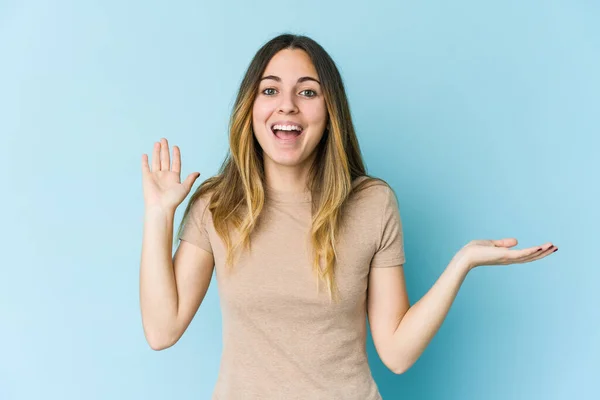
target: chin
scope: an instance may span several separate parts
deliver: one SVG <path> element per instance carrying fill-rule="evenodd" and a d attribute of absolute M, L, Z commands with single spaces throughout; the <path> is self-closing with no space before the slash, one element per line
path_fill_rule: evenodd
<path fill-rule="evenodd" d="M 282 157 L 273 159 L 273 163 L 277 165 L 289 167 L 292 167 L 297 166 L 301 164 L 301 161 L 295 158 L 291 159 L 281 158 Z"/>
<path fill-rule="evenodd" d="M 287 156 L 280 154 L 273 155 L 275 156 L 268 155 L 269 158 L 273 164 L 278 165 L 289 167 L 291 167 L 296 166 L 301 164 L 303 160 L 299 157 L 295 155 L 289 155 Z"/>

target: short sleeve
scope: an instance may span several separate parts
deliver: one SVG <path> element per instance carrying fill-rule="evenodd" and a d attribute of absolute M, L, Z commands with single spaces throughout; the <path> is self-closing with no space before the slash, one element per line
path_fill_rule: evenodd
<path fill-rule="evenodd" d="M 194 203 L 190 209 L 186 220 L 183 221 L 184 225 L 178 239 L 187 241 L 211 253 L 213 253 L 207 228 L 207 219 L 209 211 L 207 199 L 200 197 Z"/>
<path fill-rule="evenodd" d="M 405 257 L 402 224 L 397 200 L 394 191 L 389 187 L 385 185 L 385 193 L 383 203 L 382 201 L 380 231 L 376 251 L 371 261 L 371 268 L 400 266 L 405 263 Z"/>

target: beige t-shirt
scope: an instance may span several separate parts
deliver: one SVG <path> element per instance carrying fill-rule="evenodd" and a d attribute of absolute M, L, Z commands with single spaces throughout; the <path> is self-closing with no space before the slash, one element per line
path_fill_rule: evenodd
<path fill-rule="evenodd" d="M 222 314 L 223 334 L 223 351 L 213 399 L 226 400 L 262 399 L 293 400 L 341 399 L 346 400 L 376 400 L 381 398 L 368 364 L 366 349 L 366 300 L 370 268 L 399 266 L 405 262 L 402 226 L 397 202 L 393 192 L 388 186 L 378 183 L 350 197 L 338 238 L 336 280 L 341 301 L 330 305 L 325 283 L 317 295 L 310 251 L 311 193 L 286 193 L 267 188 L 265 205 L 258 229 L 251 236 L 251 254 L 245 253 L 233 266 L 229 273 L 224 269 L 225 245 L 215 231 L 205 198 L 200 198 L 191 209 L 190 222 L 185 225 L 180 238 L 213 253 Z"/>

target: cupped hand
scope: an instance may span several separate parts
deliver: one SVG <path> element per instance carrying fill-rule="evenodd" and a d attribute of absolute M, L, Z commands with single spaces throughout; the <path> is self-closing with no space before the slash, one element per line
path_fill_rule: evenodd
<path fill-rule="evenodd" d="M 559 249 L 550 242 L 544 244 L 540 246 L 536 246 L 523 249 L 509 249 L 519 244 L 516 238 L 506 238 L 498 240 L 473 240 L 466 245 L 455 255 L 455 259 L 459 259 L 467 264 L 470 269 L 480 266 L 487 265 L 506 265 L 532 262 L 546 257 Z"/>
<path fill-rule="evenodd" d="M 180 179 L 181 163 L 180 149 L 176 146 L 173 146 L 173 161 L 171 166 L 168 143 L 167 138 L 162 138 L 160 142 L 155 142 L 152 157 L 152 170 L 149 166 L 147 153 L 142 155 L 142 169 L 144 201 L 146 208 L 152 208 L 157 207 L 169 211 L 174 211 L 189 193 L 193 184 L 200 174 L 199 172 L 192 172 L 182 183 Z"/>

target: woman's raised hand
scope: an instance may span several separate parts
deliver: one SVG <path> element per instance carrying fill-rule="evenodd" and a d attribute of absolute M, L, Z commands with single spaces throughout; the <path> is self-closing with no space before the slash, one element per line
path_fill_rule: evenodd
<path fill-rule="evenodd" d="M 523 249 L 508 249 L 518 244 L 517 238 L 506 238 L 498 240 L 473 240 L 463 247 L 453 258 L 463 260 L 471 269 L 478 266 L 489 265 L 505 265 L 521 263 L 526 263 L 542 259 L 555 252 L 558 248 L 550 242 L 541 245 Z"/>
<path fill-rule="evenodd" d="M 162 138 L 160 142 L 155 142 L 152 157 L 152 171 L 149 166 L 147 153 L 142 155 L 143 193 L 145 208 L 160 208 L 166 211 L 174 212 L 191 190 L 193 184 L 200 174 L 199 172 L 192 173 L 182 182 L 180 181 L 181 161 L 180 150 L 177 146 L 173 146 L 173 161 L 171 166 L 168 143 L 166 139 Z"/>

